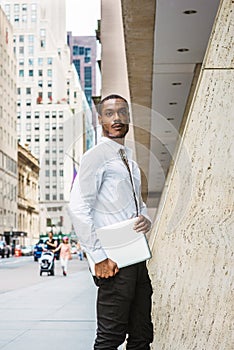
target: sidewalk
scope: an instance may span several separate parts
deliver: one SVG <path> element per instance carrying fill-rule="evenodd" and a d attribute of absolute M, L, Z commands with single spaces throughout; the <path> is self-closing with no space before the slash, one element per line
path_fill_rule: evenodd
<path fill-rule="evenodd" d="M 59 262 L 56 262 L 56 276 L 51 276 L 43 275 L 39 283 L 27 288 L 23 288 L 5 293 L 0 295 L 0 349 L 9 350 L 76 350 L 91 350 L 95 336 L 96 325 L 95 312 L 96 288 L 89 273 L 86 261 L 79 261 L 75 259 L 71 261 L 69 267 L 70 273 L 67 277 L 61 276 L 60 266 Z"/>

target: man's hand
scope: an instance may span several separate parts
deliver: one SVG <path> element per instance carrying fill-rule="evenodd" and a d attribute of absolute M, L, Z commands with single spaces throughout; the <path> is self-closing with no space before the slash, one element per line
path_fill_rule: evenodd
<path fill-rule="evenodd" d="M 107 258 L 107 259 L 95 264 L 95 273 L 96 277 L 101 278 L 107 278 L 115 276 L 118 272 L 119 271 L 118 267 L 116 263 L 110 259 Z"/>
<path fill-rule="evenodd" d="M 139 215 L 137 222 L 135 224 L 134 228 L 137 232 L 141 232 L 145 234 L 149 231 L 151 227 L 151 223 L 150 220 L 148 220 L 145 216 L 141 215 Z"/>

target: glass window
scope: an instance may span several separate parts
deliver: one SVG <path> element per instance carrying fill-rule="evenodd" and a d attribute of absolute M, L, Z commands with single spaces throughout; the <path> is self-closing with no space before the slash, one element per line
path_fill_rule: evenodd
<path fill-rule="evenodd" d="M 45 49 L 46 43 L 45 39 L 41 39 L 40 41 L 40 45 L 43 49 L 44 47 Z"/>
<path fill-rule="evenodd" d="M 45 140 L 46 142 L 50 141 L 50 135 L 48 134 L 45 135 Z"/>
<path fill-rule="evenodd" d="M 27 112 L 26 114 L 26 118 L 29 119 L 31 119 L 31 112 Z"/>
<path fill-rule="evenodd" d="M 53 200 L 57 200 L 57 195 L 55 194 L 53 194 Z"/>
<path fill-rule="evenodd" d="M 38 84 L 39 87 L 43 87 L 43 82 L 44 81 L 40 80 L 39 79 Z"/>
<path fill-rule="evenodd" d="M 38 76 L 43 76 L 43 70 L 39 69 L 41 70 L 38 70 Z"/>
<path fill-rule="evenodd" d="M 46 200 L 50 200 L 50 195 L 48 194 L 46 194 L 45 197 Z"/>
<path fill-rule="evenodd" d="M 23 15 L 22 18 L 22 22 L 25 22 L 23 23 L 27 22 L 27 15 Z"/>
<path fill-rule="evenodd" d="M 59 174 L 62 178 L 63 176 L 63 170 L 59 170 Z"/>
<path fill-rule="evenodd" d="M 92 87 L 92 67 L 85 67 L 84 71 L 85 75 L 84 73 L 85 83 L 85 88 L 90 87 Z"/>
<path fill-rule="evenodd" d="M 26 131 L 31 131 L 31 123 L 26 123 Z"/>
<path fill-rule="evenodd" d="M 40 140 L 39 135 L 35 135 L 35 142 L 39 142 Z"/>
<path fill-rule="evenodd" d="M 32 136 L 28 135 L 27 134 L 26 139 L 27 142 L 31 142 L 31 137 Z"/>
<path fill-rule="evenodd" d="M 52 170 L 52 176 L 55 177 L 57 176 L 57 171 L 56 170 Z"/>
<path fill-rule="evenodd" d="M 52 87 L 52 81 L 50 79 L 47 84 L 48 87 Z"/>
<path fill-rule="evenodd" d="M 19 4 L 14 4 L 14 12 L 19 12 L 19 8 L 20 10 L 19 5 Z"/>
<path fill-rule="evenodd" d="M 31 106 L 31 100 L 26 100 L 26 106 Z"/>
<path fill-rule="evenodd" d="M 89 63 L 91 60 L 89 56 L 85 56 L 85 63 Z"/>
<path fill-rule="evenodd" d="M 25 47 L 21 46 L 19 48 L 19 54 L 24 54 L 24 48 Z"/>
<path fill-rule="evenodd" d="M 24 35 L 19 35 L 19 42 L 24 42 Z"/>
<path fill-rule="evenodd" d="M 52 69 L 48 69 L 47 71 L 47 75 L 48 77 L 52 77 Z"/>
<path fill-rule="evenodd" d="M 32 14 L 31 17 L 31 22 L 36 22 L 37 16 L 36 18 L 36 14 Z"/>
<path fill-rule="evenodd" d="M 40 116 L 39 111 L 35 111 L 34 114 L 34 116 L 37 120 L 39 117 Z"/>
<path fill-rule="evenodd" d="M 29 43 L 33 43 L 34 41 L 34 35 L 29 35 L 28 38 Z"/>
<path fill-rule="evenodd" d="M 23 11 L 27 11 L 27 4 L 23 3 L 25 4 L 22 4 L 22 9 Z"/>
<path fill-rule="evenodd" d="M 61 194 L 60 192 L 60 200 L 64 200 L 64 194 Z"/>
<path fill-rule="evenodd" d="M 53 61 L 51 57 L 48 57 L 47 59 L 47 63 L 48 65 L 52 65 L 52 61 Z"/>
<path fill-rule="evenodd" d="M 19 59 L 19 65 L 24 65 L 24 59 Z"/>
<path fill-rule="evenodd" d="M 48 177 L 49 177 L 50 173 L 49 175 L 50 171 L 49 170 L 45 170 L 45 176 Z"/>
<path fill-rule="evenodd" d="M 49 118 L 50 114 L 49 110 L 48 112 L 47 110 L 45 113 L 45 118 Z"/>
<path fill-rule="evenodd" d="M 19 17 L 20 16 L 16 15 L 14 17 L 14 22 L 19 22 Z"/>
<path fill-rule="evenodd" d="M 73 55 L 79 55 L 79 47 L 76 45 L 74 45 L 73 48 Z"/>
<path fill-rule="evenodd" d="M 73 62 L 75 66 L 77 72 L 80 78 L 80 60 L 76 59 L 78 60 L 73 60 Z"/>
<path fill-rule="evenodd" d="M 34 46 L 29 46 L 28 49 L 28 53 L 29 55 L 33 55 L 34 53 Z"/>
<path fill-rule="evenodd" d="M 46 165 L 49 165 L 50 163 L 49 159 L 46 159 L 45 162 Z"/>
<path fill-rule="evenodd" d="M 32 88 L 28 87 L 26 89 L 26 94 L 31 94 L 31 89 Z"/>
<path fill-rule="evenodd" d="M 44 29 L 40 29 L 40 35 L 41 37 L 45 37 L 46 33 L 46 30 Z"/>
<path fill-rule="evenodd" d="M 47 123 L 45 125 L 45 130 L 49 130 L 50 129 L 50 125 L 51 124 Z"/>
<path fill-rule="evenodd" d="M 39 130 L 39 123 L 35 123 L 34 128 L 35 130 Z"/>
<path fill-rule="evenodd" d="M 24 70 L 19 70 L 19 75 L 20 77 L 24 77 Z"/>
<path fill-rule="evenodd" d="M 29 58 L 28 61 L 28 65 L 33 65 L 34 63 L 33 58 Z"/>
<path fill-rule="evenodd" d="M 84 55 L 84 47 L 79 47 L 79 55 Z"/>
<path fill-rule="evenodd" d="M 37 9 L 37 5 L 38 4 L 35 3 L 31 4 L 31 7 L 32 11 L 36 11 Z"/>
<path fill-rule="evenodd" d="M 43 58 L 38 58 L 38 65 L 43 65 Z"/>
<path fill-rule="evenodd" d="M 32 77 L 33 77 L 34 73 L 34 71 L 33 70 L 29 70 L 29 76 Z"/>
<path fill-rule="evenodd" d="M 21 93 L 21 88 L 17 88 L 17 94 L 20 95 Z"/>

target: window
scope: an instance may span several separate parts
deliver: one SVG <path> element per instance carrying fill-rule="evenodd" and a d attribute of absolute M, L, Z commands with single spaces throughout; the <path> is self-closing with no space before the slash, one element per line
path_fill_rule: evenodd
<path fill-rule="evenodd" d="M 75 60 L 73 60 L 73 62 L 75 66 L 77 72 L 80 78 L 80 60 L 78 59 Z"/>
<path fill-rule="evenodd" d="M 45 197 L 46 200 L 50 200 L 50 195 L 48 194 L 46 194 Z M 49 220 L 48 218 L 47 220 Z M 51 222 L 50 221 L 50 223 L 51 223 Z"/>
<path fill-rule="evenodd" d="M 33 43 L 34 41 L 34 35 L 29 35 L 28 37 L 28 41 L 29 43 Z"/>
<path fill-rule="evenodd" d="M 43 82 L 44 81 L 40 80 L 39 79 L 38 84 L 39 87 L 43 87 Z"/>
<path fill-rule="evenodd" d="M 49 118 L 50 117 L 50 113 L 51 112 L 47 111 L 45 113 L 45 118 Z"/>
<path fill-rule="evenodd" d="M 39 66 L 43 65 L 43 58 L 38 58 L 38 65 L 41 65 Z"/>
<path fill-rule="evenodd" d="M 33 55 L 34 53 L 34 46 L 30 45 L 28 48 L 28 53 L 29 55 Z"/>
<path fill-rule="evenodd" d="M 45 49 L 46 43 L 45 39 L 41 39 L 40 41 L 40 45 L 43 49 L 44 47 Z"/>
<path fill-rule="evenodd" d="M 79 55 L 79 47 L 76 45 L 74 45 L 73 48 L 73 55 Z"/>
<path fill-rule="evenodd" d="M 24 77 L 24 70 L 19 70 L 19 77 Z"/>
<path fill-rule="evenodd" d="M 52 87 L 52 81 L 48 81 L 47 84 L 48 87 Z"/>
<path fill-rule="evenodd" d="M 79 47 L 79 55 L 84 55 L 84 47 Z"/>
<path fill-rule="evenodd" d="M 26 131 L 31 131 L 31 123 L 26 123 Z"/>
<path fill-rule="evenodd" d="M 19 35 L 19 42 L 23 43 L 24 41 L 24 35 Z"/>
<path fill-rule="evenodd" d="M 19 54 L 24 54 L 24 48 L 25 47 L 21 46 L 19 48 Z"/>
<path fill-rule="evenodd" d="M 59 111 L 59 118 L 63 118 L 63 111 Z"/>
<path fill-rule="evenodd" d="M 39 115 L 39 111 L 35 111 L 34 114 L 35 119 L 39 119 L 40 113 Z"/>
<path fill-rule="evenodd" d="M 51 57 L 48 57 L 47 59 L 47 63 L 48 65 L 52 65 L 52 61 L 53 61 Z"/>
<path fill-rule="evenodd" d="M 53 159 L 52 162 L 53 165 L 57 165 L 57 160 L 55 159 Z"/>
<path fill-rule="evenodd" d="M 14 4 L 14 12 L 19 12 L 19 8 L 20 10 L 19 5 L 19 4 Z"/>
<path fill-rule="evenodd" d="M 26 106 L 31 106 L 31 100 L 27 99 L 26 102 Z"/>
<path fill-rule="evenodd" d="M 52 69 L 48 69 L 47 71 L 47 75 L 48 77 L 52 77 Z"/>
<path fill-rule="evenodd" d="M 47 134 L 45 136 L 45 142 L 49 142 L 50 140 L 50 136 L 51 135 Z"/>
<path fill-rule="evenodd" d="M 49 170 L 45 170 L 45 176 L 48 177 L 49 177 L 50 174 L 48 173 L 50 173 Z"/>
<path fill-rule="evenodd" d="M 33 58 L 29 58 L 28 60 L 28 64 L 29 66 L 34 64 Z"/>
<path fill-rule="evenodd" d="M 45 162 L 46 165 L 50 165 L 50 163 L 49 159 L 46 159 Z"/>
<path fill-rule="evenodd" d="M 43 76 L 43 70 L 39 69 L 41 70 L 38 70 L 38 76 Z"/>
<path fill-rule="evenodd" d="M 39 135 L 35 135 L 35 142 L 39 142 L 40 140 L 40 139 Z"/>
<path fill-rule="evenodd" d="M 31 142 L 31 137 L 32 136 L 28 135 L 27 134 L 26 139 L 27 142 Z"/>
<path fill-rule="evenodd" d="M 59 174 L 62 178 L 63 176 L 63 170 L 59 170 Z"/>
<path fill-rule="evenodd" d="M 34 128 L 35 130 L 39 130 L 39 123 L 35 123 Z"/>
<path fill-rule="evenodd" d="M 52 118 L 56 118 L 56 111 L 52 111 Z"/>
<path fill-rule="evenodd" d="M 55 194 L 53 194 L 53 200 L 57 200 L 57 195 Z"/>
<path fill-rule="evenodd" d="M 27 95 L 31 94 L 31 88 L 29 87 L 26 88 L 26 93 Z"/>
<path fill-rule="evenodd" d="M 20 66 L 24 65 L 24 59 L 19 59 L 19 65 L 22 65 Z"/>
<path fill-rule="evenodd" d="M 55 177 L 57 176 L 57 171 L 56 170 L 52 170 L 52 176 Z"/>
<path fill-rule="evenodd" d="M 27 4 L 22 4 L 22 11 L 27 11 Z"/>
<path fill-rule="evenodd" d="M 38 4 L 35 3 L 31 4 L 31 9 L 32 11 L 36 11 L 37 9 L 37 5 Z"/>
<path fill-rule="evenodd" d="M 21 88 L 17 88 L 17 94 L 20 95 L 21 93 Z"/>
<path fill-rule="evenodd" d="M 85 72 L 84 76 L 85 80 L 85 88 L 90 87 L 92 87 L 92 67 L 85 67 L 84 71 L 85 70 L 84 74 Z"/>
<path fill-rule="evenodd" d="M 19 22 L 19 17 L 20 16 L 16 15 L 14 17 L 14 22 L 17 22 L 15 23 Z"/>
<path fill-rule="evenodd" d="M 91 60 L 89 56 L 85 56 L 85 63 L 89 63 Z"/>
<path fill-rule="evenodd" d="M 26 114 L 26 118 L 29 119 L 31 119 L 31 112 L 27 112 Z"/>
<path fill-rule="evenodd" d="M 34 73 L 34 71 L 33 70 L 29 70 L 29 76 L 32 77 L 33 77 Z"/>
<path fill-rule="evenodd" d="M 47 123 L 45 125 L 45 130 L 50 130 L 50 125 L 51 124 Z"/>
<path fill-rule="evenodd" d="M 64 200 L 64 194 L 61 194 L 60 192 L 60 200 Z"/>

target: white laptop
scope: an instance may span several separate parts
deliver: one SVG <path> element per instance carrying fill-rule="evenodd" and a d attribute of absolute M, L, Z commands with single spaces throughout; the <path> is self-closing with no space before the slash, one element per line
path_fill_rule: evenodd
<path fill-rule="evenodd" d="M 148 244 L 147 240 L 144 234 L 137 232 L 133 229 L 134 225 L 138 218 L 134 218 L 127 220 L 123 221 L 97 229 L 96 231 L 97 235 L 101 242 L 102 246 L 106 253 L 108 258 L 109 258 L 117 263 L 118 268 L 120 268 L 144 261 L 151 258 L 151 253 Z M 95 275 L 94 262 L 91 257 L 87 254 L 88 261 L 92 274 Z"/>

